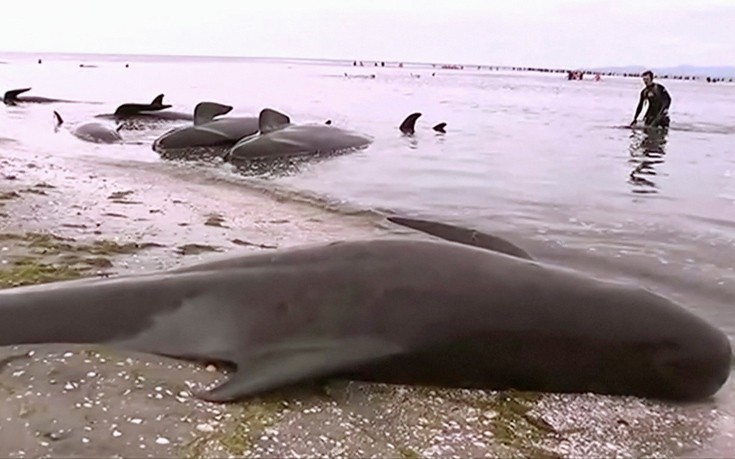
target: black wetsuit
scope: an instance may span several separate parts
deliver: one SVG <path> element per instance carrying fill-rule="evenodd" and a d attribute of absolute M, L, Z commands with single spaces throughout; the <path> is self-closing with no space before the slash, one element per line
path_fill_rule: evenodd
<path fill-rule="evenodd" d="M 654 83 L 650 86 L 647 86 L 641 91 L 638 105 L 633 119 L 637 119 L 642 109 L 644 101 L 648 101 L 647 109 L 643 119 L 646 126 L 664 127 L 668 127 L 670 122 L 668 112 L 671 102 L 671 98 L 668 92 L 664 86 L 658 83 Z"/>

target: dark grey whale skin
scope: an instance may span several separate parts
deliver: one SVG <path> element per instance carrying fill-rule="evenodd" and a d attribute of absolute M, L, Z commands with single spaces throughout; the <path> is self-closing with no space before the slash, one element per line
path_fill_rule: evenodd
<path fill-rule="evenodd" d="M 257 254 L 235 255 L 175 270 L 116 278 L 69 281 L 0 291 L 0 345 L 39 343 L 99 343 L 120 348 L 200 361 L 233 362 L 237 369 L 225 383 L 197 396 L 217 403 L 238 400 L 295 383 L 337 377 L 391 383 L 453 387 L 631 395 L 681 401 L 707 398 L 717 392 L 730 375 L 731 347 L 726 335 L 688 310 L 663 297 L 634 286 L 602 281 L 573 271 L 475 247 L 450 242 L 401 239 L 380 239 L 337 242 Z"/>
<path fill-rule="evenodd" d="M 11 90 L 5 92 L 3 96 L 3 102 L 5 105 L 16 106 L 14 105 L 33 103 L 39 104 L 62 103 L 96 103 L 94 102 L 89 102 L 52 98 L 37 96 L 33 96 L 21 95 L 31 90 L 31 87 L 24 88 Z"/>
<path fill-rule="evenodd" d="M 530 260 L 534 258 L 523 249 L 512 243 L 502 238 L 486 233 L 471 229 L 434 221 L 396 216 L 388 216 L 387 221 L 450 241 L 487 249 Z"/>
<path fill-rule="evenodd" d="M 258 133 L 243 138 L 232 145 L 224 159 L 231 162 L 245 162 L 253 160 L 263 160 L 287 157 L 309 157 L 334 154 L 341 152 L 353 151 L 365 148 L 371 144 L 373 140 L 370 136 L 357 132 L 341 128 L 328 124 L 292 124 L 288 116 L 270 108 L 264 108 L 260 113 L 258 119 Z"/>

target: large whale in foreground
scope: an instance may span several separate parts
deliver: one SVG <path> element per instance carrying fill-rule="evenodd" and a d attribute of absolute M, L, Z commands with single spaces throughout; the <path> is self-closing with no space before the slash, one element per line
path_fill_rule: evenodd
<path fill-rule="evenodd" d="M 303 156 L 329 154 L 358 149 L 366 147 L 372 142 L 372 138 L 363 134 L 333 126 L 329 124 L 308 124 L 300 125 L 292 124 L 288 116 L 274 110 L 267 108 L 260 111 L 258 128 L 259 133 L 242 139 L 231 148 L 225 159 L 234 162 L 255 159 L 270 159 L 284 157 Z"/>
<path fill-rule="evenodd" d="M 730 374 L 731 348 L 727 337 L 707 322 L 672 301 L 638 287 L 602 281 L 576 272 L 459 243 L 400 239 L 376 239 L 338 242 L 258 254 L 236 255 L 170 271 L 113 278 L 70 281 L 0 290 L 0 345 L 40 343 L 92 343 L 198 361 L 220 361 L 235 364 L 236 370 L 224 383 L 196 396 L 216 402 L 234 401 L 296 383 L 336 377 L 378 382 L 472 388 L 615 394 L 685 401 L 706 398 L 717 392 Z"/>
<path fill-rule="evenodd" d="M 170 150 L 199 148 L 204 147 L 231 146 L 241 139 L 257 133 L 259 129 L 259 117 L 221 117 L 233 110 L 232 106 L 211 102 L 201 102 L 195 107 L 193 125 L 175 128 L 163 134 L 154 141 L 152 147 L 154 151 L 163 152 Z"/>

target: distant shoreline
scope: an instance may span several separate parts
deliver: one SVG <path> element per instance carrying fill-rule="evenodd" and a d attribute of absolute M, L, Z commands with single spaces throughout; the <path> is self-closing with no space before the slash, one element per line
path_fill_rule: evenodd
<path fill-rule="evenodd" d="M 0 51 L 0 61 L 15 60 L 40 60 L 127 62 L 260 62 L 327 65 L 345 65 L 365 67 L 388 67 L 429 68 L 443 70 L 490 70 L 553 73 L 582 72 L 588 75 L 599 74 L 603 76 L 638 77 L 647 67 L 639 66 L 553 67 L 523 66 L 486 64 L 461 64 L 438 61 L 434 62 L 418 62 L 368 59 L 307 58 L 299 57 L 231 56 L 181 55 L 147 54 L 120 54 L 41 52 Z M 723 81 L 733 82 L 735 78 L 735 66 L 697 66 L 682 65 L 670 67 L 649 67 L 660 79 L 698 80 Z"/>

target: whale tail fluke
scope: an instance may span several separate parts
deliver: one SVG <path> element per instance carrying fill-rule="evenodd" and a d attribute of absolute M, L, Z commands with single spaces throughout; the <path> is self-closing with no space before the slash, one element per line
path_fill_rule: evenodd
<path fill-rule="evenodd" d="M 56 128 L 60 127 L 63 123 L 64 121 L 60 114 L 56 111 L 55 110 L 53 111 L 55 122 L 55 128 Z"/>
<path fill-rule="evenodd" d="M 23 93 L 30 91 L 33 88 L 27 87 L 29 88 L 25 88 L 17 89 L 6 91 L 3 98 L 3 102 L 8 105 L 15 105 L 18 101 L 18 96 Z"/>

